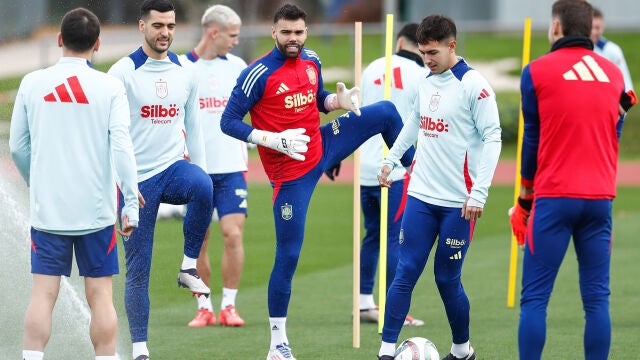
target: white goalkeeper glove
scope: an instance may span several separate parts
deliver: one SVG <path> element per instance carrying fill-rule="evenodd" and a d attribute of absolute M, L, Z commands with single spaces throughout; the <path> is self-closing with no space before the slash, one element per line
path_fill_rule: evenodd
<path fill-rule="evenodd" d="M 362 115 L 361 114 L 358 94 L 360 93 L 360 89 L 358 87 L 354 87 L 350 89 L 346 89 L 345 83 L 339 82 L 336 85 L 336 94 L 332 94 L 328 96 L 325 100 L 325 107 L 328 111 L 332 111 L 341 108 L 347 110 L 352 111 L 358 116 Z"/>
<path fill-rule="evenodd" d="M 301 154 L 306 152 L 308 149 L 307 143 L 311 140 L 309 136 L 304 134 L 306 130 L 303 128 L 299 128 L 295 129 L 290 129 L 277 133 L 255 129 L 250 134 L 247 140 L 252 143 L 270 148 L 287 155 L 296 160 L 303 161 L 305 160 L 305 156 Z"/>
<path fill-rule="evenodd" d="M 357 86 L 347 90 L 345 84 L 339 81 L 336 85 L 336 89 L 337 99 L 340 105 L 343 109 L 353 111 L 357 116 L 361 115 L 359 107 L 360 107 L 358 94 L 360 93 L 360 89 Z"/>

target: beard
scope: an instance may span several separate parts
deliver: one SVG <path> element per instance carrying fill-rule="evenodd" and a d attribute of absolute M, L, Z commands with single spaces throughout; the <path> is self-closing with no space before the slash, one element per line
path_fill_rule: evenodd
<path fill-rule="evenodd" d="M 284 44 L 280 43 L 277 43 L 277 47 L 280 52 L 284 55 L 289 58 L 296 58 L 299 54 L 303 48 L 304 44 L 292 43 L 288 43 Z M 292 46 L 293 45 L 297 46 L 296 47 L 295 51 L 293 48 L 288 48 L 288 46 Z"/>
<path fill-rule="evenodd" d="M 168 38 L 167 41 L 167 45 L 165 46 L 160 46 L 158 43 L 158 39 L 150 38 L 145 37 L 145 40 L 151 49 L 156 52 L 160 54 L 167 51 L 170 47 L 172 43 L 172 38 Z"/>

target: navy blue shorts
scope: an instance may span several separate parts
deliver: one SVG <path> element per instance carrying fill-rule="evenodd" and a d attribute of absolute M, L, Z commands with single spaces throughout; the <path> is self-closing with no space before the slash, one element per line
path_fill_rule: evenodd
<path fill-rule="evenodd" d="M 209 174 L 213 184 L 213 203 L 219 218 L 229 214 L 247 214 L 247 183 L 244 172 L 233 172 L 235 173 L 215 174 Z"/>
<path fill-rule="evenodd" d="M 74 251 L 80 276 L 91 277 L 100 277 L 113 275 L 119 273 L 115 226 L 108 226 L 103 229 L 95 232 L 83 235 L 58 235 L 31 228 L 31 273 L 56 276 L 70 276 L 71 272 Z"/>

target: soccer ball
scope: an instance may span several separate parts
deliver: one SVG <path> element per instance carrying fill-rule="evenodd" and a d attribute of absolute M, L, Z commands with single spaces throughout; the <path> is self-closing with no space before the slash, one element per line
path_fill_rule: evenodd
<path fill-rule="evenodd" d="M 420 337 L 413 337 L 403 341 L 394 354 L 394 360 L 440 360 L 439 354 L 434 344 L 428 339 Z"/>

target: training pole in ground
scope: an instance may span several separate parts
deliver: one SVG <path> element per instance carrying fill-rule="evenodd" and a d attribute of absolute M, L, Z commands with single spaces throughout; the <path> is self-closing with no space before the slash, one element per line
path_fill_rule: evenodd
<path fill-rule="evenodd" d="M 379 305 L 378 332 L 382 333 L 384 322 L 384 316 L 386 305 L 386 287 L 387 281 L 386 277 L 387 261 L 387 244 L 388 238 L 387 234 L 388 226 L 388 189 L 381 186 L 381 203 L 380 227 L 379 266 L 379 280 L 378 284 L 379 292 Z M 384 100 L 390 100 L 391 88 L 391 64 L 393 33 L 393 24 L 394 18 L 393 14 L 386 14 L 386 21 L 385 52 Z M 386 158 L 389 150 L 385 144 L 383 144 L 383 152 L 382 159 Z"/>
<path fill-rule="evenodd" d="M 360 295 L 360 243 L 361 239 L 360 228 L 361 230 L 360 209 L 360 152 L 357 148 L 354 153 L 353 202 L 353 305 L 352 309 L 353 317 L 353 348 L 360 348 L 360 313 L 359 309 Z M 355 86 L 361 88 L 362 41 L 362 22 L 355 22 L 354 49 L 355 47 L 354 62 L 354 74 Z"/>
<path fill-rule="evenodd" d="M 515 235 L 512 234 L 511 238 L 510 259 L 509 269 L 507 305 L 510 308 L 514 308 L 517 271 L 518 255 L 519 247 Z M 523 130 L 524 122 L 522 110 L 520 105 L 518 125 L 516 167 L 516 177 L 514 187 L 514 197 L 513 206 L 517 206 L 517 200 L 519 196 L 521 176 L 520 174 L 521 160 L 521 154 L 523 138 Z M 531 18 L 527 17 L 525 20 L 523 40 L 522 67 L 523 68 L 529 63 L 531 40 Z"/>

